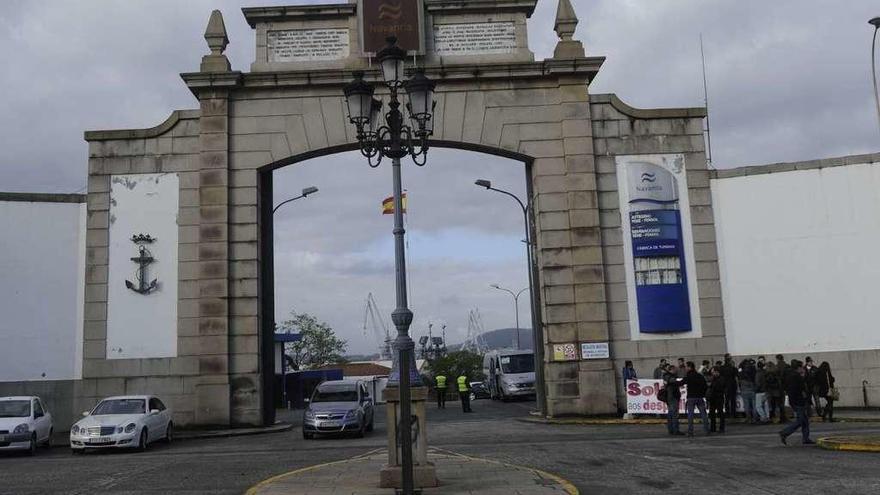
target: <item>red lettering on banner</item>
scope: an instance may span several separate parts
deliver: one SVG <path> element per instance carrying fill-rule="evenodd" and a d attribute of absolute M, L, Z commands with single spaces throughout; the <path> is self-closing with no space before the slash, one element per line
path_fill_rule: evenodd
<path fill-rule="evenodd" d="M 627 386 L 627 395 L 634 396 L 640 395 L 641 393 L 640 387 L 637 381 L 628 381 Z"/>

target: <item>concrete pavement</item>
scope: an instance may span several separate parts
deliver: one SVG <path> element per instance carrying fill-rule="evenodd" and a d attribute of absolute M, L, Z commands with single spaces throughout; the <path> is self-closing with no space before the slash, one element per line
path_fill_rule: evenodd
<path fill-rule="evenodd" d="M 875 495 L 880 492 L 880 477 L 876 455 L 824 450 L 813 446 L 781 445 L 777 433 L 780 425 L 762 426 L 731 424 L 725 436 L 669 438 L 663 425 L 553 425 L 518 422 L 517 418 L 527 417 L 534 403 L 474 401 L 474 414 L 462 414 L 456 402 L 450 402 L 444 411 L 428 406 L 428 437 L 430 446 L 474 457 L 552 472 L 572 482 L 582 493 L 594 495 L 689 493 L 695 490 L 731 494 L 773 493 L 777 494 L 830 493 Z M 304 440 L 299 430 L 263 435 L 192 440 L 152 446 L 147 453 L 105 452 L 74 456 L 65 448 L 45 449 L 32 458 L 16 454 L 0 454 L 0 495 L 90 494 L 95 493 L 121 495 L 186 494 L 239 495 L 263 480 L 295 470 L 366 454 L 387 447 L 382 406 L 377 412 L 376 431 L 363 438 L 333 437 Z M 880 423 L 812 423 L 813 437 L 880 435 Z M 375 478 L 366 479 L 371 486 Z"/>
<path fill-rule="evenodd" d="M 512 494 L 527 495 L 578 495 L 578 490 L 569 482 L 556 475 L 532 468 L 472 457 L 438 449 L 430 449 L 429 461 L 436 465 L 440 487 L 422 489 L 425 495 L 437 494 L 462 495 L 472 494 L 493 495 L 508 495 Z M 378 487 L 379 471 L 387 461 L 387 451 L 381 450 L 376 452 L 346 460 L 308 467 L 279 475 L 264 481 L 248 490 L 246 495 L 336 495 L 342 493 L 354 495 L 386 495 L 393 493 L 392 489 Z"/>

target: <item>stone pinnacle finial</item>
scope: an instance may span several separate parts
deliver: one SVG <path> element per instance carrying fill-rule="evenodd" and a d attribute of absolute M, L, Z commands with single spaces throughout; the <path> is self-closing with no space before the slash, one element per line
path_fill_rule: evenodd
<path fill-rule="evenodd" d="M 561 40 L 567 41 L 571 40 L 575 31 L 578 21 L 577 16 L 569 0 L 559 0 L 554 29 L 557 33 Z"/>
<path fill-rule="evenodd" d="M 221 55 L 224 51 L 229 42 L 222 14 L 220 10 L 213 10 L 210 17 L 204 36 L 212 55 Z"/>
<path fill-rule="evenodd" d="M 554 59 L 573 59 L 580 58 L 585 56 L 585 51 L 582 42 L 572 39 L 579 21 L 570 0 L 559 0 L 554 29 L 558 35 L 560 39 L 554 52 Z"/>
<path fill-rule="evenodd" d="M 231 66 L 224 52 L 229 42 L 222 14 L 219 10 L 212 10 L 204 36 L 211 53 L 202 57 L 201 72 L 225 72 L 230 70 Z"/>

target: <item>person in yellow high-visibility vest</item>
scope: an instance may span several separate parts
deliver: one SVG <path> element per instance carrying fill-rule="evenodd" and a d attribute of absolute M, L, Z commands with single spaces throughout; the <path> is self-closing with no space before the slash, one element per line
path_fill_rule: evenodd
<path fill-rule="evenodd" d="M 445 408 L 446 397 L 447 389 L 447 378 L 444 374 L 439 374 L 435 376 L 435 389 L 437 396 L 437 402 L 438 408 Z"/>
<path fill-rule="evenodd" d="M 460 375 L 457 379 L 458 390 L 462 406 L 463 412 L 468 413 L 472 412 L 470 405 L 470 385 L 468 381 L 468 377 L 465 375 Z"/>

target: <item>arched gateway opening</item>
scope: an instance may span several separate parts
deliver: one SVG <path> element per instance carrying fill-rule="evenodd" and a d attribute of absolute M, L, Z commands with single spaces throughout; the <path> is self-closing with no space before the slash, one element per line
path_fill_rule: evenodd
<path fill-rule="evenodd" d="M 334 207 L 339 194 L 356 195 L 358 191 L 336 189 L 336 197 L 332 191 L 324 192 L 324 185 L 329 185 L 339 180 L 339 173 L 351 173 L 351 161 L 358 167 L 357 173 L 360 178 L 368 174 L 381 176 L 369 178 L 382 184 L 379 190 L 372 190 L 372 201 L 359 194 L 359 212 L 361 217 L 382 216 L 377 201 L 391 193 L 391 182 L 390 163 L 384 163 L 375 169 L 370 169 L 360 152 L 348 152 L 356 148 L 349 144 L 306 153 L 291 157 L 266 165 L 258 170 L 260 225 L 261 267 L 260 282 L 262 289 L 259 300 L 261 314 L 260 339 L 262 349 L 261 360 L 262 379 L 265 421 L 270 422 L 274 418 L 270 416 L 279 404 L 278 399 L 282 394 L 275 374 L 270 370 L 278 371 L 277 353 L 272 352 L 272 345 L 277 345 L 273 329 L 277 329 L 278 323 L 285 313 L 293 308 L 302 309 L 307 312 L 311 312 L 307 302 L 296 298 L 280 298 L 276 296 L 277 280 L 280 269 L 275 266 L 276 250 L 279 244 L 274 240 L 276 226 L 282 222 L 278 217 L 285 218 L 290 216 L 298 220 L 291 225 L 296 225 L 305 220 L 294 208 L 289 208 L 284 215 L 276 215 L 282 202 L 299 194 L 299 188 L 308 187 L 305 182 L 299 181 L 291 193 L 279 195 L 275 189 L 276 171 L 290 171 L 290 167 L 304 166 L 321 167 L 322 172 L 318 174 L 312 173 L 309 177 L 320 177 L 322 194 L 317 196 L 311 203 L 323 202 L 320 208 L 330 208 L 335 210 L 334 215 L 341 218 L 353 212 Z M 419 187 L 425 188 L 425 174 L 430 174 L 437 182 L 449 172 L 442 169 L 451 167 L 458 176 L 447 181 L 465 182 L 457 185 L 456 191 L 438 191 L 436 195 L 444 198 L 448 205 L 454 205 L 465 198 L 454 194 L 464 192 L 485 204 L 492 204 L 501 198 L 485 197 L 473 180 L 485 177 L 496 178 L 496 173 L 500 173 L 503 182 L 508 184 L 519 183 L 520 187 L 513 186 L 514 193 L 528 203 L 531 196 L 528 185 L 533 160 L 529 157 L 501 149 L 495 149 L 485 146 L 476 146 L 465 143 L 456 143 L 441 141 L 430 141 L 430 164 L 427 169 L 420 170 L 412 163 L 404 163 L 404 185 L 408 191 L 409 204 L 407 210 L 412 213 L 412 198 L 416 198 L 418 206 L 420 193 Z M 522 277 L 516 277 L 505 274 L 504 278 L 516 280 L 516 287 L 527 287 L 531 277 L 525 275 L 535 267 L 531 255 L 532 250 L 524 244 L 525 239 L 533 239 L 534 225 L 531 219 L 531 208 L 529 204 L 529 221 L 524 225 L 529 234 L 524 236 L 523 231 L 524 222 L 522 213 L 516 205 L 506 203 L 510 199 L 504 199 L 506 208 L 500 209 L 515 221 L 515 237 L 509 243 L 514 253 L 515 266 L 521 269 Z M 410 297 L 410 305 L 416 313 L 414 323 L 410 331 L 415 341 L 424 334 L 425 315 L 420 315 L 417 307 L 426 305 L 425 299 L 454 297 L 459 300 L 459 293 L 427 294 L 423 277 L 417 277 L 412 273 L 421 267 L 422 263 L 414 264 L 408 261 L 408 270 L 410 274 L 410 291 L 416 293 L 421 301 L 415 301 Z M 531 319 L 532 303 L 529 299 L 529 294 L 525 294 L 522 300 L 523 327 L 528 330 L 528 334 L 523 333 L 521 345 L 525 349 L 535 349 Z M 462 300 L 460 304 L 450 309 L 460 314 L 450 320 L 466 320 L 462 315 L 473 309 L 474 305 Z M 378 234 L 390 240 L 392 228 L 390 221 L 382 222 L 381 232 L 373 232 L 369 235 L 374 237 Z M 450 338 L 446 341 L 452 345 L 462 342 L 463 335 L 452 335 L 453 330 L 462 330 L 463 321 L 457 321 L 458 327 L 454 329 L 450 327 Z M 394 257 L 392 249 L 385 249 L 381 254 L 377 253 L 383 259 L 375 261 L 392 266 Z M 477 283 L 482 285 L 483 292 L 491 291 L 490 283 L 499 281 L 500 273 L 496 273 L 492 279 L 482 279 Z M 384 309 L 393 310 L 393 289 L 383 294 Z M 356 304 L 364 302 L 362 296 L 367 293 L 365 288 L 364 293 L 358 296 L 358 301 L 335 299 L 333 305 Z M 426 226 L 421 222 L 416 225 L 407 225 L 407 235 L 411 238 L 413 234 L 413 228 L 438 228 L 437 225 Z M 392 269 L 383 276 L 391 289 L 394 284 L 394 274 Z M 338 326 L 353 326 L 357 318 L 350 316 Z M 338 170 L 338 158 L 344 158 L 347 172 Z M 294 269 L 284 270 L 286 276 L 295 278 L 299 272 Z M 435 335 L 441 335 L 440 323 L 448 321 L 441 316 L 438 322 Z M 320 297 L 337 298 L 336 294 L 326 290 Z M 313 297 L 317 295 L 314 289 L 307 291 L 314 305 Z M 490 157 L 491 166 L 486 167 L 483 163 Z M 420 217 L 428 211 L 416 211 L 415 214 Z M 395 335 L 393 327 L 389 327 L 391 338 Z M 275 309 L 276 301 L 285 307 Z M 521 177 L 517 182 L 510 179 L 517 175 Z M 350 330 L 347 335 L 339 335 L 343 338 L 351 338 Z M 410 260 L 412 250 L 408 249 L 407 259 Z M 374 352 L 375 348 L 370 346 L 368 354 Z M 324 233 L 329 239 L 334 233 Z M 466 247 L 462 245 L 458 248 L 466 252 Z M 375 292 L 376 288 L 372 286 L 369 290 Z M 366 340 L 373 341 L 372 334 Z M 308 184 L 318 183 L 311 179 Z M 443 227 L 458 227 L 451 224 Z M 442 185 L 434 182 L 434 186 L 438 187 Z M 327 230 L 333 230 L 332 226 L 327 226 Z M 438 317 L 438 313 L 433 313 L 434 318 Z M 510 253 L 500 253 L 509 257 Z M 474 227 L 470 225 L 469 230 L 473 231 Z M 298 286 L 304 282 L 295 282 Z M 364 308 L 358 308 L 362 314 Z M 386 313 L 384 319 L 389 320 Z M 460 162 L 467 162 L 466 166 Z M 292 398 L 287 396 L 288 402 Z M 496 181 L 495 187 L 499 187 Z M 538 320 L 540 315 L 536 313 Z"/>
<path fill-rule="evenodd" d="M 234 71 L 223 53 L 229 41 L 219 10 L 212 13 L 204 36 L 210 49 L 198 70 L 181 76 L 200 104 L 198 109 L 175 111 L 167 121 L 151 129 L 89 131 L 89 174 L 82 381 L 76 383 L 74 410 L 83 410 L 105 395 L 152 392 L 168 399 L 178 425 L 263 424 L 272 420 L 272 199 L 271 170 L 304 160 L 356 149 L 356 129 L 349 123 L 342 92 L 355 70 L 365 71 L 367 81 L 381 79 L 372 58 L 378 49 L 372 35 L 406 27 L 408 58 L 436 82 L 432 146 L 494 154 L 524 162 L 531 214 L 536 305 L 547 415 L 614 413 L 626 400 L 615 374 L 623 359 L 652 360 L 686 348 L 688 355 L 724 352 L 717 279 L 718 269 L 702 134 L 703 109 L 635 110 L 611 95 L 589 95 L 588 88 L 605 59 L 586 56 L 583 45 L 572 38 L 578 21 L 570 0 L 560 0 L 555 26 L 559 39 L 553 57 L 538 62 L 529 50 L 526 23 L 538 0 L 422 0 L 410 19 L 392 23 L 371 11 L 378 2 L 363 0 L 359 3 L 242 9 L 255 34 L 256 59 L 248 72 Z M 644 308 L 661 303 L 657 292 L 636 287 L 629 219 L 633 171 L 648 166 L 665 168 L 672 188 L 681 193 L 678 208 L 683 241 L 677 254 L 682 276 L 675 279 L 679 304 L 691 318 L 672 329 L 662 321 L 638 322 Z M 126 287 L 134 269 L 131 259 L 149 235 L 156 285 L 142 293 Z"/>

